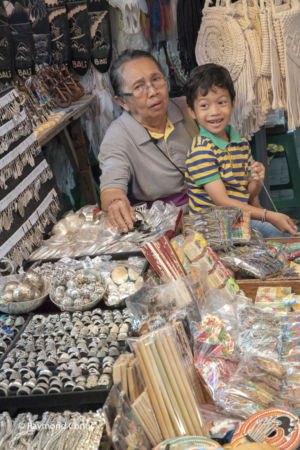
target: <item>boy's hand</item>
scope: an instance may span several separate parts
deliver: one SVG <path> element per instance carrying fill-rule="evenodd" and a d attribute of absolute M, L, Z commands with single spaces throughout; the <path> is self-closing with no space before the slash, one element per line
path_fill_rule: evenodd
<path fill-rule="evenodd" d="M 261 162 L 253 161 L 251 165 L 251 174 L 250 181 L 253 181 L 263 183 L 265 175 L 265 168 L 263 164 Z"/>
<path fill-rule="evenodd" d="M 271 211 L 267 211 L 266 220 L 271 223 L 277 228 L 281 231 L 284 232 L 288 233 L 294 236 L 300 236 L 300 232 L 297 231 L 297 227 L 294 223 L 292 219 L 288 216 L 284 214 L 276 212 Z"/>

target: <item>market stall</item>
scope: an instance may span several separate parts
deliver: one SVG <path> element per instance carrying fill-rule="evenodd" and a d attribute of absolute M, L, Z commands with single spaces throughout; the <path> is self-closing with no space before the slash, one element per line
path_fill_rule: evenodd
<path fill-rule="evenodd" d="M 192 216 L 184 213 L 184 208 L 160 200 L 136 205 L 133 229 L 123 233 L 111 226 L 107 214 L 99 208 L 87 147 L 98 156 L 99 144 L 113 116 L 111 88 L 106 74 L 113 56 L 126 48 L 152 49 L 167 75 L 171 93 L 180 95 L 190 72 L 198 63 L 215 62 L 229 68 L 237 93 L 235 125 L 243 135 L 250 137 L 260 129 L 270 109 L 286 109 L 290 129 L 300 125 L 298 27 L 300 13 L 299 2 L 226 2 L 115 0 L 57 2 L 40 0 L 33 2 L 0 2 L 0 274 L 0 448 L 49 449 L 135 449 L 250 448 L 293 450 L 300 447 L 300 377 L 300 237 L 265 239 L 251 228 L 250 214 L 236 207 L 206 208 Z M 81 181 L 82 206 L 75 211 L 64 211 L 60 199 L 61 176 L 56 180 L 42 148 L 57 135 L 68 148 L 68 156 Z"/>

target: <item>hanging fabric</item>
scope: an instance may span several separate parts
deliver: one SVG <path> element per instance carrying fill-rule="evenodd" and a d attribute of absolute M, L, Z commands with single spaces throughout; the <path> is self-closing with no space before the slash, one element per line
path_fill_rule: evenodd
<path fill-rule="evenodd" d="M 24 7 L 20 3 L 16 2 L 14 4 L 10 2 L 6 2 L 5 5 L 7 15 L 10 27 L 12 37 L 14 53 L 14 65 L 16 72 L 21 78 L 25 79 L 31 76 L 34 71 L 34 64 L 33 59 L 34 49 L 32 27 L 30 22 L 28 13 Z"/>
<path fill-rule="evenodd" d="M 5 10 L 0 2 L 0 84 L 6 84 L 11 82 L 12 76 L 12 40 L 10 31 Z"/>
<path fill-rule="evenodd" d="M 289 129 L 294 129 L 300 125 L 300 44 L 299 35 L 300 13 L 300 1 L 294 0 L 291 4 L 291 9 L 285 11 L 281 11 L 279 16 L 284 46 L 285 58 L 286 88 L 287 104 L 286 106 L 288 118 L 288 125 Z"/>
<path fill-rule="evenodd" d="M 92 43 L 91 54 L 92 63 L 93 63 L 97 70 L 103 73 L 108 71 L 110 65 L 112 54 L 112 48 L 111 29 L 109 13 L 109 6 L 107 0 L 88 0 L 88 8 L 90 23 L 90 31 Z"/>
<path fill-rule="evenodd" d="M 68 22 L 67 17 L 67 13 L 65 4 L 63 0 L 45 0 L 46 5 L 47 9 L 49 22 L 50 26 L 51 46 L 51 64 L 70 64 L 70 43 Z"/>
<path fill-rule="evenodd" d="M 71 62 L 73 70 L 80 75 L 84 75 L 88 69 L 90 60 L 90 56 L 91 44 L 90 40 L 89 19 L 87 5 L 87 0 L 81 0 L 79 1 L 67 1 L 67 14 L 69 25 L 71 52 Z"/>
<path fill-rule="evenodd" d="M 45 64 L 49 64 L 50 62 L 51 51 L 50 32 L 50 27 L 48 18 L 47 9 L 44 0 L 36 0 L 34 1 L 28 1 L 29 17 L 32 26 L 34 47 L 34 56 L 35 70 L 37 71 Z"/>
<path fill-rule="evenodd" d="M 202 21 L 202 11 L 205 3 L 204 0 L 178 0 L 177 9 L 177 18 L 178 40 L 179 53 L 183 69 L 188 75 L 197 64 L 194 51 L 197 39 L 198 32 Z"/>

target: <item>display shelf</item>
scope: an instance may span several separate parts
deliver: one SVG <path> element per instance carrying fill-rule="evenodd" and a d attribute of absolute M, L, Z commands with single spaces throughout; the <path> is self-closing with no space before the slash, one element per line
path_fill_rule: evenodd
<path fill-rule="evenodd" d="M 37 413 L 49 410 L 56 411 L 69 409 L 74 410 L 89 408 L 90 409 L 99 409 L 104 403 L 110 390 L 111 384 L 108 389 L 104 390 L 98 389 L 93 389 L 82 392 L 68 392 L 57 394 L 52 394 L 42 395 L 40 394 L 34 395 L 14 396 L 0 397 L 0 412 L 7 411 L 14 415 L 21 412 L 33 412 Z"/>

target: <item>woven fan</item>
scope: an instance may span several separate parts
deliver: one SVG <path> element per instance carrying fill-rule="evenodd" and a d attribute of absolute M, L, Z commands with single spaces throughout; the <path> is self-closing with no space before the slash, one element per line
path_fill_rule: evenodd
<path fill-rule="evenodd" d="M 283 39 L 286 58 L 285 59 L 286 82 L 287 102 L 288 124 L 289 129 L 294 129 L 300 125 L 300 47 L 299 34 L 300 12 L 300 2 L 296 1 L 292 3 L 292 8 L 286 11 L 282 11 L 279 16 Z"/>

